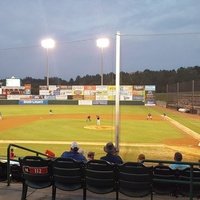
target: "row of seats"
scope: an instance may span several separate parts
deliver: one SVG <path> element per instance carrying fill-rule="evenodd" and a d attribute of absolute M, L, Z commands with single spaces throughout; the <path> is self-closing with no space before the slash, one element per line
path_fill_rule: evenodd
<path fill-rule="evenodd" d="M 66 191 L 72 191 L 82 189 L 83 191 L 83 199 L 86 199 L 88 191 L 98 194 L 104 194 L 114 192 L 116 196 L 116 199 L 119 199 L 119 193 L 131 197 L 143 197 L 149 195 L 151 200 L 153 198 L 153 193 L 162 194 L 178 195 L 179 194 L 187 196 L 192 195 L 196 197 L 200 196 L 200 169 L 193 169 L 191 174 L 190 169 L 179 171 L 172 170 L 166 166 L 146 167 L 140 163 L 128 162 L 121 165 L 114 165 L 102 160 L 91 160 L 86 163 L 78 162 L 72 159 L 60 158 L 53 160 L 46 160 L 40 157 L 34 156 L 27 156 L 20 160 L 20 165 L 22 172 L 23 183 L 22 196 L 22 200 L 26 199 L 28 187 L 40 189 L 52 186 L 52 199 L 56 199 L 56 190 L 58 189 Z"/>

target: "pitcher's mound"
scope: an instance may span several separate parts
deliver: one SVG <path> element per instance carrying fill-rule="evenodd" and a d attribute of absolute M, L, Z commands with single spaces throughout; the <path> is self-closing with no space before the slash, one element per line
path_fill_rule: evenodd
<path fill-rule="evenodd" d="M 100 126 L 95 125 L 92 125 L 88 126 L 84 126 L 85 129 L 98 130 L 114 130 L 114 127 L 113 126 L 99 125 Z"/>

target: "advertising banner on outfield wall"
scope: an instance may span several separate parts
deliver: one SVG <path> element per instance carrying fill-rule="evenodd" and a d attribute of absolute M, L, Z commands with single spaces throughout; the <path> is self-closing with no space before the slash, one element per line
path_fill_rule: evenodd
<path fill-rule="evenodd" d="M 63 89 L 61 90 L 60 91 L 60 95 L 72 95 L 72 89 L 64 89 L 66 90 Z"/>
<path fill-rule="evenodd" d="M 84 95 L 88 95 L 95 96 L 96 94 L 96 89 L 94 90 L 95 89 L 87 90 L 84 89 L 83 93 L 84 91 Z"/>
<path fill-rule="evenodd" d="M 84 98 L 84 96 L 82 95 L 73 95 L 72 98 L 74 100 L 83 100 Z"/>
<path fill-rule="evenodd" d="M 83 95 L 84 86 L 72 86 L 72 95 Z"/>
<path fill-rule="evenodd" d="M 32 95 L 20 95 L 20 100 L 23 100 L 32 99 Z"/>
<path fill-rule="evenodd" d="M 43 85 L 41 86 L 39 86 L 39 90 L 48 90 L 48 87 Z"/>
<path fill-rule="evenodd" d="M 108 100 L 108 95 L 96 95 L 96 100 Z"/>
<path fill-rule="evenodd" d="M 56 98 L 56 96 L 54 95 L 46 95 L 45 94 L 44 99 L 49 100 L 55 100 Z"/>
<path fill-rule="evenodd" d="M 96 85 L 85 85 L 84 88 L 84 90 L 91 90 L 96 91 Z"/>
<path fill-rule="evenodd" d="M 49 93 L 50 95 L 49 90 L 40 90 L 39 93 L 39 95 L 49 95 Z"/>
<path fill-rule="evenodd" d="M 91 102 L 93 103 L 91 104 L 96 105 L 107 105 L 108 104 L 106 100 L 95 100 Z"/>
<path fill-rule="evenodd" d="M 29 95 L 31 94 L 31 84 L 25 84 L 24 87 L 25 87 L 25 91 L 24 94 Z"/>
<path fill-rule="evenodd" d="M 19 104 L 22 105 L 26 104 L 29 105 L 31 104 L 36 105 L 41 105 L 46 104 L 44 105 L 48 104 L 48 100 L 41 100 L 37 99 L 39 100 L 19 100 Z"/>
<path fill-rule="evenodd" d="M 84 100 L 95 100 L 96 98 L 95 94 L 94 96 L 90 95 L 84 95 Z"/>
<path fill-rule="evenodd" d="M 135 101 L 140 101 L 144 102 L 145 100 L 145 89 L 144 91 L 145 87 L 142 85 L 135 85 L 134 84 L 132 93 L 133 97 L 132 100 Z"/>
<path fill-rule="evenodd" d="M 132 99 L 132 94 L 133 86 L 120 86 L 120 100 L 127 101 L 131 101 Z"/>
<path fill-rule="evenodd" d="M 5 95 L 0 94 L 0 99 L 7 99 L 7 96 Z"/>
<path fill-rule="evenodd" d="M 20 95 L 7 95 L 7 99 L 10 100 L 20 100 Z"/>
<path fill-rule="evenodd" d="M 64 95 L 56 95 L 56 100 L 67 100 L 68 98 L 68 96 Z"/>
<path fill-rule="evenodd" d="M 145 106 L 154 106 L 156 105 L 155 96 L 155 89 L 156 91 L 155 85 L 146 85 L 145 88 Z"/>
<path fill-rule="evenodd" d="M 78 103 L 78 105 L 92 105 L 92 100 L 79 100 Z"/>
<path fill-rule="evenodd" d="M 72 86 L 70 85 L 61 85 L 59 86 L 60 90 L 72 90 Z"/>

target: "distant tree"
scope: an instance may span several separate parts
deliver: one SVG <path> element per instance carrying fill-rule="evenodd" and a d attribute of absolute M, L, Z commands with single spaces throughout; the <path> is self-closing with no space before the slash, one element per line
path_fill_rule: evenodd
<path fill-rule="evenodd" d="M 152 71 L 146 68 L 143 72 L 139 71 L 133 72 L 127 73 L 129 72 L 120 72 L 120 85 L 156 85 L 156 92 L 166 92 L 166 84 L 175 84 L 178 82 L 182 82 L 196 80 L 200 80 L 200 66 L 195 66 L 193 67 L 181 67 L 176 70 L 168 70 Z M 87 74 L 87 75 L 82 77 L 78 75 L 75 80 L 71 78 L 69 81 L 56 77 L 50 77 L 50 84 L 55 85 L 101 85 L 101 78 L 100 74 L 92 75 Z M 31 77 L 27 77 L 22 80 L 22 85 L 30 83 L 32 87 L 32 94 L 39 94 L 39 85 L 46 85 L 46 77 L 43 79 L 35 79 Z M 104 85 L 115 85 L 115 77 L 116 79 L 115 73 L 111 72 L 103 75 L 104 81 Z M 2 82 L 2 85 L 6 85 L 6 79 L 2 79 L 0 82 Z"/>

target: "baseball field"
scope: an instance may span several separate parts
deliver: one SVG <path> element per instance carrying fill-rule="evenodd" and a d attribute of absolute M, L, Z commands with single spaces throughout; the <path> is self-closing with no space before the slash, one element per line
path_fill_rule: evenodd
<path fill-rule="evenodd" d="M 61 155 L 63 151 L 70 149 L 70 142 L 77 141 L 86 155 L 88 151 L 94 151 L 97 159 L 106 153 L 103 150 L 104 145 L 110 141 L 115 142 L 115 106 L 102 106 L 104 105 L 92 106 L 52 105 L 1 105 L 0 108 L 3 118 L 0 122 L 0 157 L 6 156 L 7 148 L 9 144 L 15 144 L 35 150 L 44 153 L 47 149 L 53 151 L 57 157 Z M 120 106 L 120 155 L 124 161 L 135 161 L 139 153 L 144 153 L 148 159 L 172 160 L 175 151 L 179 151 L 183 153 L 184 161 L 198 161 L 200 158 L 199 154 L 200 130 L 200 116 L 183 113 L 161 107 L 131 106 Z M 18 157 L 31 154 L 15 147 L 15 153 Z M 100 116 L 101 123 L 98 127 L 96 123 L 96 115 Z M 148 113 L 152 113 L 153 120 L 147 120 Z M 87 115 L 91 115 L 91 121 L 87 121 Z M 166 112 L 166 118 L 162 115 Z M 52 109 L 52 113 L 48 112 Z"/>

